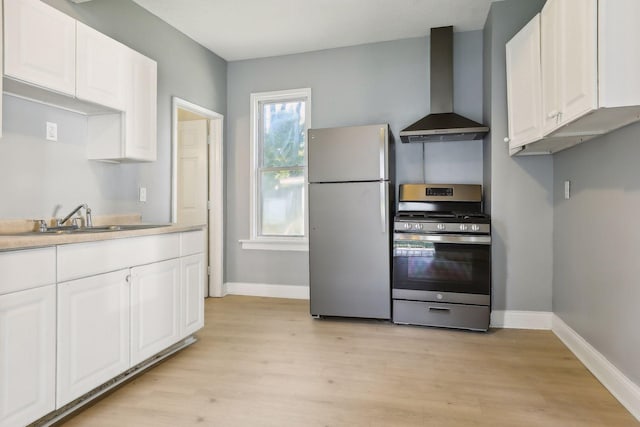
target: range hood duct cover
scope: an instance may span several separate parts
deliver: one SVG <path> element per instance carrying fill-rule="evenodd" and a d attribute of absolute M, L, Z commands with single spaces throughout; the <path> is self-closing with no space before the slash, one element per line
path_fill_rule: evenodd
<path fill-rule="evenodd" d="M 459 115 L 453 112 L 453 26 L 431 28 L 430 69 L 430 109 L 431 113 L 401 131 L 400 135 L 402 142 L 425 142 L 473 140 L 482 139 L 490 129 L 486 126 Z"/>

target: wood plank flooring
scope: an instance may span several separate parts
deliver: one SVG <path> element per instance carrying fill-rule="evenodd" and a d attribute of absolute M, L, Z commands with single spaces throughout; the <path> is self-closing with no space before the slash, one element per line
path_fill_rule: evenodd
<path fill-rule="evenodd" d="M 206 300 L 206 327 L 197 334 L 201 340 L 66 422 L 65 426 L 357 426 L 633 426 L 640 425 L 608 392 L 550 331 L 499 330 L 482 333 L 394 325 L 387 322 L 321 319 L 316 321 L 309 316 L 307 301 L 233 296 Z"/>

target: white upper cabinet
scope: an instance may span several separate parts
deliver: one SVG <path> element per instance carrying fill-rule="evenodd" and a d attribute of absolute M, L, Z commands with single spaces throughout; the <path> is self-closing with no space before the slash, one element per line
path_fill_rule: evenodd
<path fill-rule="evenodd" d="M 4 74 L 9 77 L 71 96 L 75 96 L 75 44 L 76 20 L 66 15 L 38 0 L 4 0 L 5 54 Z"/>
<path fill-rule="evenodd" d="M 130 62 L 131 72 L 131 89 L 127 108 L 125 132 L 126 137 L 125 158 L 149 161 L 155 161 L 157 157 L 156 149 L 157 145 L 157 63 L 149 58 L 134 51 L 130 51 L 131 58 Z"/>
<path fill-rule="evenodd" d="M 545 5 L 541 13 L 541 20 L 540 49 L 538 56 L 541 67 L 540 83 L 541 91 L 538 97 L 542 97 L 542 111 L 540 111 L 543 128 L 543 134 L 547 134 L 556 129 L 559 124 L 560 112 L 560 76 L 558 64 L 561 62 L 560 53 L 560 44 L 558 32 L 559 28 L 560 8 L 560 2 L 556 1 L 549 1 Z"/>
<path fill-rule="evenodd" d="M 156 62 L 50 6 L 38 0 L 4 0 L 4 76 L 2 89 L 25 98 L 83 113 L 88 114 L 88 131 L 87 158 L 95 160 L 118 161 L 155 161 L 157 157 L 157 66 Z"/>
<path fill-rule="evenodd" d="M 542 138 L 541 81 L 540 44 L 540 14 L 538 14 L 514 37 L 506 44 L 507 99 L 508 109 L 509 148 L 512 150 Z"/>
<path fill-rule="evenodd" d="M 157 66 L 156 62 L 133 50 L 127 49 L 126 77 L 128 89 L 126 95 L 124 115 L 97 115 L 90 118 L 89 125 L 88 158 L 95 160 L 120 161 L 155 161 L 157 157 Z"/>
<path fill-rule="evenodd" d="M 511 154 L 546 154 L 553 153 L 634 122 L 640 120 L 640 83 L 637 78 L 640 73 L 640 29 L 637 25 L 637 19 L 640 14 L 640 2 L 633 0 L 599 1 L 594 0 L 548 0 L 542 11 L 540 19 L 540 71 L 542 113 L 539 119 L 542 123 L 542 135 L 521 145 L 516 145 L 526 140 L 518 135 L 520 128 L 511 129 L 511 120 L 515 125 L 532 123 L 539 118 L 526 116 L 534 113 L 529 100 L 509 101 L 510 138 L 517 142 L 510 147 Z M 527 57 L 534 44 L 519 43 L 524 52 L 514 53 L 519 39 L 531 34 L 531 30 L 526 27 L 507 44 L 507 57 Z M 512 73 L 508 77 L 507 86 L 517 86 L 513 79 L 524 76 L 528 79 L 532 74 L 520 71 L 519 77 Z"/>
<path fill-rule="evenodd" d="M 542 81 L 544 104 L 545 130 L 547 134 L 597 108 L 597 0 L 548 0 L 543 10 L 545 40 L 542 46 L 541 59 L 545 73 Z"/>
<path fill-rule="evenodd" d="M 3 38 L 3 19 L 0 19 L 0 70 L 3 70 L 3 57 L 4 59 L 3 51 L 3 47 L 4 43 Z M 2 97 L 0 94 L 0 138 L 2 137 Z M 0 78 L 0 93 L 2 95 L 3 85 L 3 80 L 4 79 Z M 3 16 L 3 5 L 1 0 L 0 3 L 0 16 Z"/>
<path fill-rule="evenodd" d="M 130 84 L 129 79 L 130 49 L 120 43 L 78 21 L 76 42 L 77 50 L 77 67 L 76 94 L 77 98 L 123 111 L 126 107 L 128 91 Z"/>

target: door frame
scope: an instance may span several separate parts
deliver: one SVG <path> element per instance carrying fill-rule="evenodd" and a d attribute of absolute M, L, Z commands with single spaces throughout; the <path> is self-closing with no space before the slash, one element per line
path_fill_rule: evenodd
<path fill-rule="evenodd" d="M 208 199 L 210 203 L 208 211 L 208 257 L 207 264 L 210 268 L 208 291 L 209 296 L 223 297 L 224 238 L 224 195 L 223 132 L 224 116 L 218 113 L 173 95 L 172 100 L 172 158 L 171 177 L 172 181 L 171 194 L 171 223 L 177 223 L 177 204 L 178 182 L 177 168 L 178 164 L 178 110 L 183 109 L 200 115 L 207 119 L 209 128 L 207 169 L 208 177 Z"/>

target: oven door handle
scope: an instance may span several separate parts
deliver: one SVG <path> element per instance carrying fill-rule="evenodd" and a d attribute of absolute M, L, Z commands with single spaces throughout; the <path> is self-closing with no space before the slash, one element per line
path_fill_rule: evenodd
<path fill-rule="evenodd" d="M 491 236 L 487 235 L 469 235 L 447 234 L 432 235 L 428 234 L 416 234 L 394 233 L 394 243 L 405 241 L 406 242 L 414 242 L 418 241 L 438 243 L 461 244 L 491 245 Z"/>

